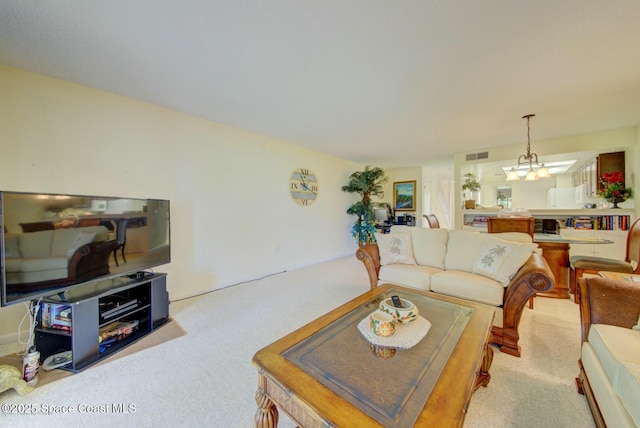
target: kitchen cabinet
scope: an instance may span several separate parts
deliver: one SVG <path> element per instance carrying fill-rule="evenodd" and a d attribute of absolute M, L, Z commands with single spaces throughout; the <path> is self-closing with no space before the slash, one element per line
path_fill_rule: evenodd
<path fill-rule="evenodd" d="M 572 186 L 578 186 L 584 184 L 586 187 L 586 195 L 593 197 L 598 197 L 598 193 L 601 187 L 600 178 L 605 173 L 620 171 L 625 175 L 625 151 L 620 152 L 602 153 L 595 158 L 586 162 L 581 168 L 572 175 Z"/>
<path fill-rule="evenodd" d="M 586 166 L 586 192 L 588 196 L 594 197 L 598 197 L 599 184 L 598 167 L 598 157 L 589 162 Z"/>
<path fill-rule="evenodd" d="M 625 152 L 615 152 L 611 153 L 604 153 L 599 155 L 597 161 L 597 178 L 599 179 L 603 174 L 618 171 L 622 172 L 622 176 L 625 177 Z M 600 184 L 598 179 L 598 189 L 600 188 Z"/>

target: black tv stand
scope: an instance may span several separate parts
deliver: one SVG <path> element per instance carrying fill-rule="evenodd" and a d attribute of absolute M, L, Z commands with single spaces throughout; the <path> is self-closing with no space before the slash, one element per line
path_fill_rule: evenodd
<path fill-rule="evenodd" d="M 166 274 L 147 274 L 142 280 L 125 276 L 90 284 L 50 296 L 42 300 L 36 329 L 35 346 L 40 353 L 42 361 L 49 356 L 65 351 L 72 351 L 72 361 L 61 369 L 78 372 L 84 369 L 140 339 L 169 320 L 169 301 L 166 289 Z M 70 310 L 70 325 L 54 324 L 51 317 L 54 310 L 61 309 L 62 305 L 68 306 Z M 100 335 L 105 336 L 105 332 L 118 324 L 122 326 L 135 325 L 130 331 L 125 328 L 123 333 L 110 338 L 109 346 L 100 343 Z M 117 303 L 122 302 L 122 310 L 110 311 L 114 309 L 113 301 Z"/>

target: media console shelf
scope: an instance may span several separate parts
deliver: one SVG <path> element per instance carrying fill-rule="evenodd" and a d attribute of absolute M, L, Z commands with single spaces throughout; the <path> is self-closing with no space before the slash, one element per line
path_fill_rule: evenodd
<path fill-rule="evenodd" d="M 72 351 L 72 362 L 61 368 L 75 372 L 80 371 L 133 343 L 151 332 L 169 320 L 168 315 L 169 301 L 166 289 L 166 274 L 147 274 L 142 280 L 125 276 L 86 285 L 42 299 L 36 330 L 35 341 L 36 348 L 41 354 L 41 361 L 51 355 L 66 351 Z M 108 338 L 106 332 L 118 326 L 123 327 L 120 333 Z M 101 334 L 106 338 L 100 339 Z"/>

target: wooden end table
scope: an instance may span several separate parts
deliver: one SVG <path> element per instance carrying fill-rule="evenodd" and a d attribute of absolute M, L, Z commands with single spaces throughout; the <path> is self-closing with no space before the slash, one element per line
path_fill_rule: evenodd
<path fill-rule="evenodd" d="M 397 286 L 383 285 L 356 298 L 259 351 L 252 360 L 259 374 L 259 386 L 255 396 L 258 407 L 255 417 L 256 427 L 276 427 L 280 408 L 302 427 L 358 426 L 363 427 L 401 427 L 414 426 L 461 427 L 473 392 L 480 386 L 487 386 L 490 380 L 489 370 L 494 350 L 489 346 L 494 310 L 488 306 Z M 370 344 L 358 330 L 357 324 L 377 308 L 380 301 L 395 294 L 414 303 L 422 316 L 432 323 L 429 332 L 419 343 L 409 349 L 380 348 Z"/>

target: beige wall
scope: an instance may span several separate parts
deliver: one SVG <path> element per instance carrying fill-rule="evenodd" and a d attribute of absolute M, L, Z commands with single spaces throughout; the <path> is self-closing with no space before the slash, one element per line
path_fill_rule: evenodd
<path fill-rule="evenodd" d="M 223 125 L 109 93 L 0 65 L 0 145 L 0 189 L 7 190 L 171 199 L 172 264 L 155 268 L 168 274 L 168 287 L 172 301 L 262 276 L 351 254 L 357 248 L 350 235 L 352 220 L 345 212 L 355 196 L 341 192 L 340 188 L 361 165 Z M 309 207 L 301 207 L 294 203 L 288 191 L 290 174 L 298 167 L 310 168 L 319 180 L 320 191 L 317 201 Z M 24 311 L 23 304 L 0 309 L 0 342 L 14 336 Z"/>
<path fill-rule="evenodd" d="M 405 213 L 415 215 L 417 224 L 420 225 L 422 213 L 422 193 L 422 169 L 419 167 L 410 167 L 408 168 L 398 168 L 385 170 L 388 181 L 384 187 L 384 198 L 381 199 L 385 202 L 389 202 L 393 206 L 394 191 L 393 182 L 416 181 L 416 209 L 412 211 L 398 211 L 396 215 Z"/>

